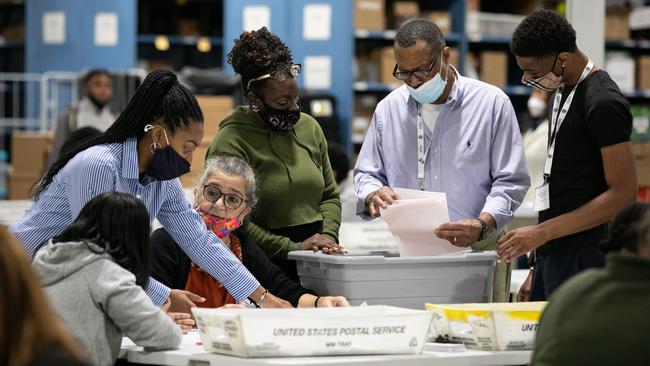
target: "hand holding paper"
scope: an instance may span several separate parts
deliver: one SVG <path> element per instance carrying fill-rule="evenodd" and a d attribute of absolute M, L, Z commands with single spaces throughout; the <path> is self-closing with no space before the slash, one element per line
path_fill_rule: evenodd
<path fill-rule="evenodd" d="M 429 192 L 397 188 L 393 189 L 398 199 L 391 205 L 381 211 L 381 217 L 387 224 L 392 234 L 399 239 L 400 256 L 428 256 L 455 253 L 466 249 L 452 245 L 448 241 L 435 236 L 434 232 L 441 224 L 449 222 L 449 217 L 446 199 L 446 194 L 437 192 Z"/>

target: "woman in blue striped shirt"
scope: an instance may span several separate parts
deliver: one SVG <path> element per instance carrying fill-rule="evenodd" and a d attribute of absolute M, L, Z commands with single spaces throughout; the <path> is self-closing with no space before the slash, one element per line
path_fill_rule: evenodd
<path fill-rule="evenodd" d="M 129 193 L 142 200 L 147 208 L 151 220 L 157 218 L 173 238 L 193 261 L 221 282 L 238 302 L 249 298 L 262 307 L 291 307 L 289 303 L 268 293 L 241 263 L 206 226 L 184 197 L 184 192 L 177 177 L 188 172 L 193 153 L 203 138 L 203 115 L 195 98 L 190 91 L 179 83 L 175 75 L 171 71 L 157 70 L 148 75 L 123 112 L 106 132 L 85 142 L 59 158 L 46 173 L 36 188 L 34 206 L 12 229 L 30 257 L 51 238 L 59 234 L 74 221 L 82 207 L 95 196 L 110 191 Z M 188 312 L 194 301 L 202 301 L 202 298 L 180 290 L 172 290 L 152 279 L 147 288 L 148 295 L 159 307 L 170 297 L 173 311 Z"/>

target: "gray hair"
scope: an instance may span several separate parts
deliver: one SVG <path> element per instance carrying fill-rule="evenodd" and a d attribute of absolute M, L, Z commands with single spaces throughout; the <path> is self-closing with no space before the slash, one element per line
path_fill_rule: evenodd
<path fill-rule="evenodd" d="M 200 178 L 197 185 L 199 192 L 195 198 L 198 200 L 198 195 L 201 194 L 203 186 L 216 171 L 222 172 L 230 176 L 243 178 L 246 184 L 245 200 L 246 200 L 249 207 L 254 208 L 257 203 L 256 188 L 256 180 L 254 172 L 250 165 L 242 159 L 234 156 L 216 156 L 207 160 Z"/>
<path fill-rule="evenodd" d="M 410 20 L 404 23 L 398 30 L 395 37 L 395 44 L 401 48 L 407 48 L 413 46 L 418 40 L 422 40 L 426 42 L 432 50 L 441 49 L 445 47 L 445 43 L 443 35 L 438 26 L 432 22 L 426 19 L 419 18 Z"/>

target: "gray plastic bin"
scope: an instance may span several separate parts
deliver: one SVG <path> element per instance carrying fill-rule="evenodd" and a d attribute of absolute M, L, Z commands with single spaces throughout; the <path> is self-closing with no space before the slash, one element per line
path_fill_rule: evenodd
<path fill-rule="evenodd" d="M 494 274 L 497 258 L 495 252 L 473 252 L 447 256 L 425 257 L 400 257 L 391 252 L 352 252 L 346 255 L 326 255 L 309 251 L 294 251 L 289 253 L 288 258 L 296 261 L 297 269 L 303 287 L 310 289 L 321 295 L 337 295 L 344 296 L 355 306 L 365 301 L 370 305 L 380 304 L 419 309 L 423 308 L 426 302 L 443 304 L 475 302 L 479 303 L 491 301 Z"/>

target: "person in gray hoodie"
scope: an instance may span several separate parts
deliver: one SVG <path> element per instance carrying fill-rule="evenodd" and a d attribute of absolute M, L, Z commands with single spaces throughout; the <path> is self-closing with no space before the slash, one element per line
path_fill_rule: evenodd
<path fill-rule="evenodd" d="M 149 219 L 147 210 L 143 203 L 127 193 L 108 192 L 95 197 L 82 208 L 76 220 L 63 232 L 52 239 L 37 252 L 32 265 L 38 274 L 50 301 L 75 339 L 86 351 L 95 366 L 113 365 L 117 359 L 123 334 L 129 337 L 138 345 L 146 348 L 166 349 L 178 347 L 182 339 L 181 329 L 170 316 L 154 304 L 143 289 L 147 285 L 150 270 Z"/>

